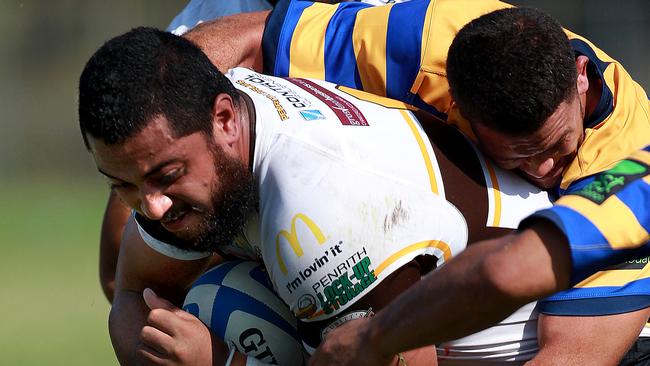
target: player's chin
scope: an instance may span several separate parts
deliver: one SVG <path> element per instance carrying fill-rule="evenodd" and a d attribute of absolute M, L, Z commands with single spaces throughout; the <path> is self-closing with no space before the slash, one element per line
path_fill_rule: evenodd
<path fill-rule="evenodd" d="M 562 170 L 560 169 L 555 171 L 540 178 L 533 177 L 526 174 L 527 179 L 532 183 L 540 188 L 547 190 L 547 189 L 551 189 L 557 187 L 561 183 L 562 177 Z"/>

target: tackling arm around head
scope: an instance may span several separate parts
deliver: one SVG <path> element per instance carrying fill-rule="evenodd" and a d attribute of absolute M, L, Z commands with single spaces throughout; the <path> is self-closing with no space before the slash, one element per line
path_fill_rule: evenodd
<path fill-rule="evenodd" d="M 354 365 L 386 363 L 397 353 L 418 347 L 458 338 L 485 328 L 505 318 L 519 307 L 535 299 L 545 296 L 569 286 L 571 267 L 570 250 L 566 239 L 558 228 L 548 221 L 539 221 L 523 231 L 500 238 L 474 244 L 439 270 L 434 272 L 412 287 L 370 320 L 349 323 L 332 332 L 311 359 L 310 365 Z M 346 356 L 358 358 L 353 360 L 342 359 Z"/>

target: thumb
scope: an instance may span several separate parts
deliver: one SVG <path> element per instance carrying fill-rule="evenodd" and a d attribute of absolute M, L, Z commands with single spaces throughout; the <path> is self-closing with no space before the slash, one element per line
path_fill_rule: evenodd
<path fill-rule="evenodd" d="M 173 304 L 167 300 L 163 298 L 158 296 L 152 289 L 146 288 L 143 292 L 143 298 L 146 304 L 151 310 L 158 309 L 165 309 L 173 312 L 178 308 Z"/>

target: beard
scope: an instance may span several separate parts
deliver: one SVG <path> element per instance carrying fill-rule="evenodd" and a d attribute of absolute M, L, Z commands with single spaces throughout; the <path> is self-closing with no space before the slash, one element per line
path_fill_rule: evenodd
<path fill-rule="evenodd" d="M 219 248 L 231 244 L 236 235 L 240 233 L 256 207 L 257 199 L 257 193 L 252 175 L 240 161 L 226 155 L 219 146 L 213 145 L 211 149 L 216 171 L 220 177 L 219 182 L 214 183 L 211 190 L 211 206 L 208 211 L 202 214 L 202 219 L 190 235 L 179 235 L 180 241 L 175 241 L 174 245 L 181 249 L 202 252 L 212 252 L 219 251 Z"/>

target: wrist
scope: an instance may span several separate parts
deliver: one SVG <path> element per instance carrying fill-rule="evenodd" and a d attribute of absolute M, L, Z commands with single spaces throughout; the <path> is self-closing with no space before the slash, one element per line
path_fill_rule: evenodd
<path fill-rule="evenodd" d="M 386 337 L 387 331 L 383 329 L 381 322 L 379 318 L 372 318 L 365 322 L 361 331 L 362 337 L 370 351 L 374 353 L 387 364 L 394 358 L 398 352 L 398 350 L 393 349 L 391 342 L 386 342 Z"/>

